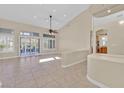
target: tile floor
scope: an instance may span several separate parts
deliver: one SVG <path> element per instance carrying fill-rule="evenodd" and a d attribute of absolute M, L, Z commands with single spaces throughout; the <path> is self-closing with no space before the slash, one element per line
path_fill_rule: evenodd
<path fill-rule="evenodd" d="M 86 78 L 86 62 L 82 63 L 66 68 L 62 68 L 61 66 L 61 62 L 60 58 L 59 60 L 50 61 L 50 62 L 39 63 L 39 59 L 50 57 L 54 57 L 57 55 L 47 55 L 47 57 L 45 56 L 40 56 L 21 58 L 17 58 L 2 60 L 0 60 L 0 82 L 2 83 L 2 87 L 5 88 L 95 88 L 96 86 L 90 83 Z"/>

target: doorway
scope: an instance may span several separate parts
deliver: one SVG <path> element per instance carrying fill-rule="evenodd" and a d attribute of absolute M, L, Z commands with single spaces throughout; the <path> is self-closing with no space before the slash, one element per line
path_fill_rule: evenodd
<path fill-rule="evenodd" d="M 107 54 L 108 50 L 107 46 L 108 40 L 108 35 L 106 30 L 102 29 L 100 31 L 99 29 L 96 33 L 96 52 L 98 53 L 102 53 Z"/>
<path fill-rule="evenodd" d="M 20 56 L 28 56 L 35 55 L 39 53 L 40 53 L 40 38 L 35 37 L 31 37 L 21 36 L 20 39 Z"/>

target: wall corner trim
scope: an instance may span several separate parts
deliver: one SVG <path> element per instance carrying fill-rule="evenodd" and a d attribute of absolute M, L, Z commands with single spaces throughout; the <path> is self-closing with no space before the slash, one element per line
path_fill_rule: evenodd
<path fill-rule="evenodd" d="M 10 57 L 6 57 L 0 58 L 0 60 L 9 59 L 15 58 L 19 58 L 19 56 L 14 56 Z"/>

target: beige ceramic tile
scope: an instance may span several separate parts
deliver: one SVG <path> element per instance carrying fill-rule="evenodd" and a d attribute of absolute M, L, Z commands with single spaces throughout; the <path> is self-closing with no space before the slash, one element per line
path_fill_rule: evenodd
<path fill-rule="evenodd" d="M 10 59 L 0 60 L 0 80 L 2 83 L 2 87 L 9 88 L 13 87 L 14 88 L 51 88 L 88 88 L 92 87 L 90 88 L 96 87 L 87 80 L 86 75 L 87 70 L 87 66 L 86 62 L 78 64 L 75 65 L 67 68 L 62 68 L 61 65 L 61 60 L 57 60 L 49 62 L 41 63 L 39 63 L 39 59 L 50 57 L 54 57 L 59 55 L 42 55 L 44 56 L 26 57 L 22 58 L 18 58 Z"/>

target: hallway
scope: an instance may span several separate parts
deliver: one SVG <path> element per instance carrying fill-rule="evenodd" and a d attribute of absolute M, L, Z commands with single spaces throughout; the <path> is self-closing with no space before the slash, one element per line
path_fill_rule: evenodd
<path fill-rule="evenodd" d="M 0 62 L 0 78 L 2 85 L 2 87 L 7 88 L 23 88 L 21 87 L 28 88 L 38 88 L 36 87 L 43 88 L 80 88 L 93 88 L 97 86 L 91 84 L 86 78 L 86 62 L 82 63 L 80 63 L 76 65 L 70 67 L 64 68 L 61 67 L 61 59 L 56 59 L 53 61 L 46 62 L 42 63 L 39 63 L 39 60 L 45 58 L 54 58 L 59 55 L 46 55 L 48 56 L 43 56 L 27 57 L 17 58 L 1 60 L 3 62 Z"/>

